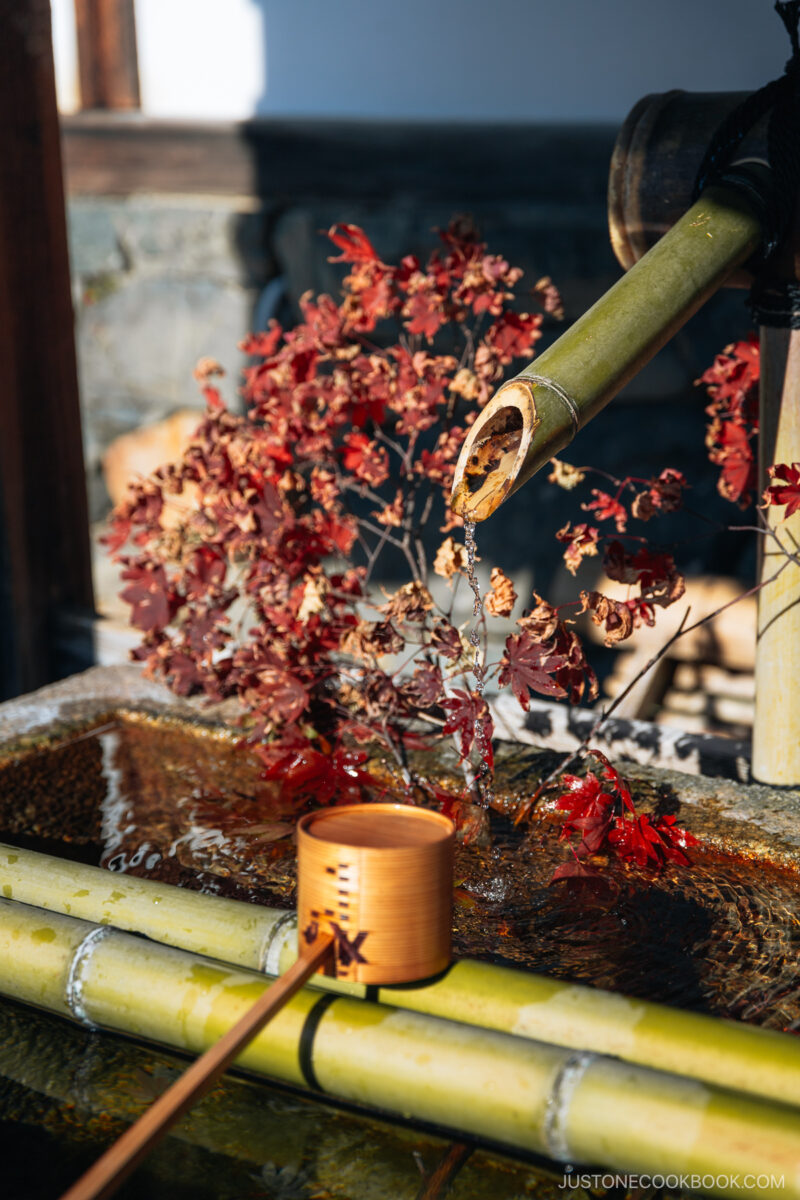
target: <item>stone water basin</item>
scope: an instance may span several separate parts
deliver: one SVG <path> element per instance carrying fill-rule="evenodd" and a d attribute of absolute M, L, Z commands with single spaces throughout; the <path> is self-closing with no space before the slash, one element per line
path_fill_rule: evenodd
<path fill-rule="evenodd" d="M 548 885 L 554 867 L 565 858 L 552 812 L 544 810 L 516 829 L 508 816 L 492 812 L 490 836 L 458 849 L 456 867 L 454 951 L 685 1008 L 792 1031 L 800 1028 L 800 878 L 795 831 L 798 796 L 631 765 L 628 773 L 641 808 L 672 812 L 702 840 L 690 869 L 672 868 L 656 875 L 609 864 L 602 883 Z M 140 680 L 137 673 L 102 668 L 0 709 L 0 840 L 203 891 L 289 909 L 294 906 L 295 850 L 291 829 L 299 813 L 262 780 L 258 758 L 236 747 L 237 735 Z M 176 1196 L 189 1179 L 192 1196 L 425 1196 L 424 1173 L 442 1163 L 453 1197 L 557 1195 L 561 1168 L 509 1158 L 484 1147 L 467 1152 L 432 1131 L 378 1122 L 366 1115 L 294 1095 L 288 1089 L 228 1079 L 189 1116 L 120 1195 Z M 181 1060 L 114 1036 L 92 1034 L 3 1000 L 0 1004 L 0 1134 L 12 1182 L 8 1197 L 56 1196 L 174 1076 Z M 550 753 L 507 744 L 500 747 L 497 791 L 513 801 L 529 795 L 554 761 Z"/>

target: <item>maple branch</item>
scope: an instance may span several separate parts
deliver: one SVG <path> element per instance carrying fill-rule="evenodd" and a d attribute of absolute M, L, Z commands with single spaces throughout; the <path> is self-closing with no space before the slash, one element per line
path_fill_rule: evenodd
<path fill-rule="evenodd" d="M 774 574 L 728 601 L 690 625 L 685 624 L 691 609 L 687 609 L 678 628 L 632 678 L 625 687 L 606 707 L 576 748 L 568 754 L 556 768 L 541 782 L 528 802 L 522 805 L 514 823 L 521 821 L 545 790 L 570 766 L 586 753 L 592 740 L 626 697 L 679 638 L 712 621 L 724 611 L 749 596 L 757 594 L 761 589 L 776 580 L 789 564 L 789 560 L 783 562 Z"/>

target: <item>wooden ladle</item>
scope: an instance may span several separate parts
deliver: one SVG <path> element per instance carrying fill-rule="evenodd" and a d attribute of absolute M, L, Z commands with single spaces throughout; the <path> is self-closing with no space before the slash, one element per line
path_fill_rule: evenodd
<path fill-rule="evenodd" d="M 209 1091 L 242 1050 L 318 969 L 341 977 L 372 983 L 396 983 L 425 978 L 442 970 L 450 962 L 454 828 L 448 819 L 424 809 L 398 804 L 369 804 L 337 807 L 309 814 L 298 823 L 298 958 L 292 966 L 268 988 L 240 1020 L 184 1072 L 63 1196 L 61 1200 L 103 1200 L 115 1191 L 167 1131 L 193 1104 Z"/>

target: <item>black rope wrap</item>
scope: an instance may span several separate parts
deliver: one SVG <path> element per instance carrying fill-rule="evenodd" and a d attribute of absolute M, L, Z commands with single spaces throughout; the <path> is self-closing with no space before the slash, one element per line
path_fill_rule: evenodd
<path fill-rule="evenodd" d="M 793 50 L 782 75 L 754 93 L 728 115 L 716 131 L 700 165 L 695 182 L 693 199 L 697 199 L 704 188 L 716 182 L 738 185 L 758 206 L 764 227 L 764 238 L 759 255 L 748 264 L 755 272 L 762 270 L 793 226 L 800 176 L 800 0 L 776 0 L 775 9 L 786 27 Z M 797 283 L 761 278 L 753 286 L 749 304 L 758 324 L 800 329 L 800 287 Z M 765 117 L 767 121 L 767 152 L 773 185 L 768 186 L 744 163 L 731 166 L 731 159 L 747 134 Z"/>

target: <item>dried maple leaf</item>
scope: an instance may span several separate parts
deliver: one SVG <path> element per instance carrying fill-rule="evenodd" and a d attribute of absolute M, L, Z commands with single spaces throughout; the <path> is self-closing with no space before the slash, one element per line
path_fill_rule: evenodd
<path fill-rule="evenodd" d="M 528 632 L 537 640 L 543 642 L 549 641 L 555 634 L 560 622 L 556 609 L 534 592 L 533 596 L 535 603 L 532 609 L 524 613 L 516 622 L 519 627 Z"/>
<path fill-rule="evenodd" d="M 552 315 L 556 320 L 563 320 L 565 312 L 561 295 L 550 276 L 544 276 L 537 281 L 531 289 L 531 293 L 541 305 L 545 313 Z"/>
<path fill-rule="evenodd" d="M 193 374 L 194 378 L 199 382 L 203 383 L 207 382 L 209 378 L 217 376 L 224 376 L 225 372 L 224 369 L 217 360 L 211 357 L 205 356 L 199 359 L 194 369 Z"/>
<path fill-rule="evenodd" d="M 565 490 L 570 491 L 584 481 L 586 476 L 585 470 L 553 457 L 550 461 L 552 469 L 547 481 L 556 484 Z"/>
<path fill-rule="evenodd" d="M 382 509 L 373 511 L 372 515 L 382 524 L 392 527 L 398 528 L 402 526 L 404 517 L 405 503 L 405 498 L 403 490 L 398 490 L 393 501 Z"/>
<path fill-rule="evenodd" d="M 442 674 L 439 668 L 433 664 L 428 663 L 420 665 L 416 668 L 411 679 L 403 684 L 401 689 L 405 697 L 416 707 L 427 709 L 438 703 L 442 697 L 444 688 Z"/>
<path fill-rule="evenodd" d="M 583 523 L 572 527 L 570 521 L 555 534 L 557 540 L 568 543 L 563 557 L 566 565 L 571 574 L 575 575 L 584 557 L 597 555 L 598 551 L 599 531 L 596 527 Z"/>
<path fill-rule="evenodd" d="M 436 574 L 450 581 L 456 573 L 465 571 L 467 566 L 467 559 L 466 550 L 463 544 L 455 542 L 454 538 L 450 536 L 443 541 L 439 547 L 433 562 L 433 569 Z"/>
<path fill-rule="evenodd" d="M 651 479 L 646 489 L 636 494 L 631 505 L 631 512 L 636 519 L 647 521 L 657 513 L 667 513 L 676 511 L 682 506 L 682 492 L 689 486 L 682 473 L 671 468 L 665 468 L 656 479 Z"/>
<path fill-rule="evenodd" d="M 395 630 L 389 621 L 381 622 L 360 621 L 345 634 L 341 643 L 342 651 L 360 659 L 381 657 L 382 655 L 399 653 L 405 644 L 404 640 Z"/>
<path fill-rule="evenodd" d="M 162 630 L 167 626 L 177 607 L 177 600 L 169 586 L 164 566 L 159 565 L 143 566 L 132 564 L 123 569 L 122 578 L 128 585 L 120 594 L 121 599 L 131 605 L 130 623 L 145 633 Z"/>
<path fill-rule="evenodd" d="M 443 618 L 436 622 L 430 636 L 430 646 L 437 653 L 451 660 L 458 660 L 465 651 L 464 642 L 460 633 L 450 622 Z"/>
<path fill-rule="evenodd" d="M 640 599 L 648 603 L 666 607 L 681 597 L 685 590 L 685 578 L 675 565 L 673 556 L 667 553 L 652 552 L 645 546 L 632 553 L 627 552 L 619 541 L 611 541 L 607 547 L 604 558 L 604 568 L 609 578 L 618 582 L 640 585 Z"/>
<path fill-rule="evenodd" d="M 492 616 L 509 616 L 517 599 L 517 595 L 514 589 L 512 581 L 507 577 L 499 567 L 493 567 L 490 576 L 490 589 L 485 596 L 484 605 L 486 612 Z"/>
<path fill-rule="evenodd" d="M 629 637 L 633 631 L 634 625 L 633 613 L 626 603 L 615 600 L 595 591 L 590 592 L 582 591 L 580 597 L 583 606 L 581 611 L 588 611 L 594 624 L 605 628 L 604 645 L 610 647 Z"/>
<path fill-rule="evenodd" d="M 386 603 L 378 607 L 378 611 L 382 612 L 391 620 L 395 620 L 401 623 L 424 623 L 427 614 L 433 606 L 433 600 L 428 589 L 417 581 L 412 581 L 402 587 L 389 598 Z"/>

